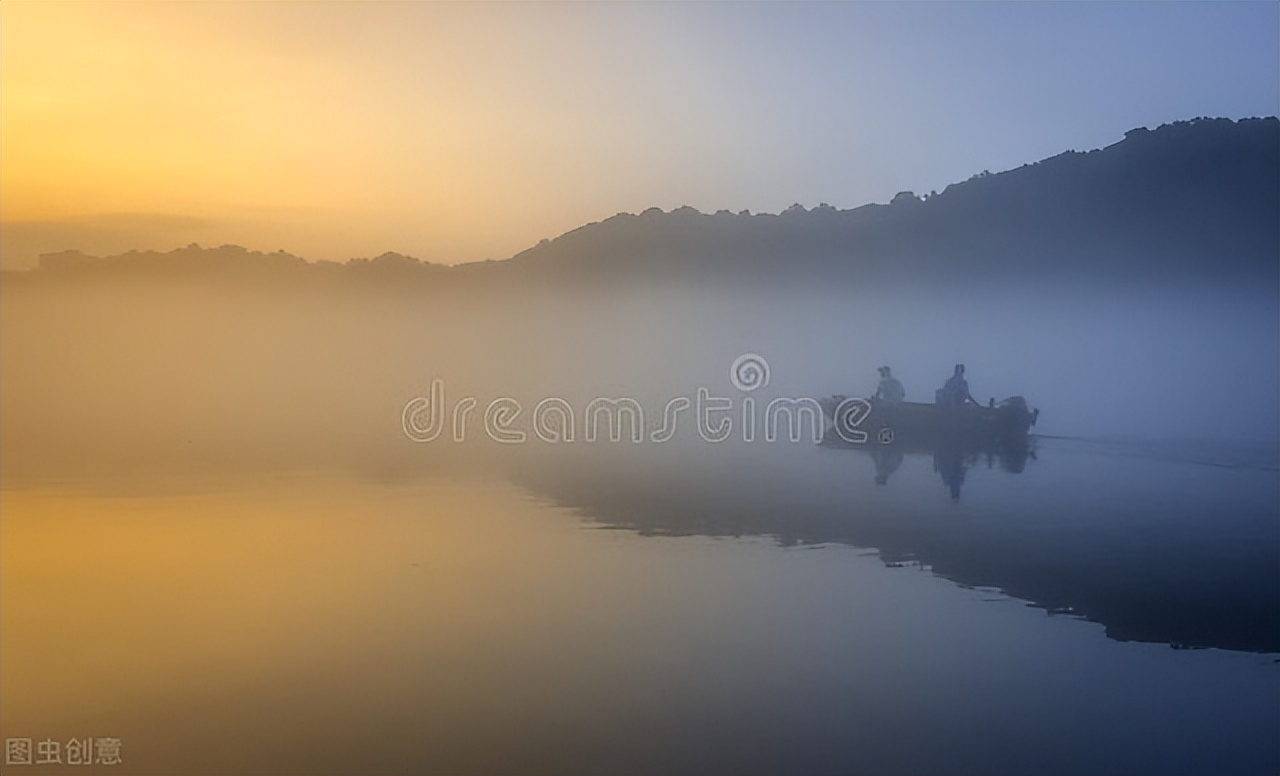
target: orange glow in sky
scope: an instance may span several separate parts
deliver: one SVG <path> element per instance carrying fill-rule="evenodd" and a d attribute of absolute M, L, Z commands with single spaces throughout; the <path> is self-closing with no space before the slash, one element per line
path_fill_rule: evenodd
<path fill-rule="evenodd" d="M 333 3 L 50 3 L 7 0 L 0 7 L 0 213 L 5 231 L 3 267 L 30 266 L 39 252 L 76 248 L 98 253 L 226 242 L 332 260 L 396 251 L 443 263 L 505 257 L 592 220 L 651 207 L 779 211 L 795 202 L 850 207 L 889 200 L 899 189 L 938 190 L 984 169 L 1006 169 L 1069 149 L 1114 143 L 1129 128 L 1206 115 L 1241 116 L 1276 112 L 1274 4 L 967 5 L 893 4 L 774 5 Z"/>
<path fill-rule="evenodd" d="M 511 99 L 483 104 L 448 71 L 431 23 L 402 27 L 398 14 L 448 16 L 449 9 L 407 8 L 367 15 L 351 7 L 297 9 L 254 5 L 89 5 L 5 3 L 3 11 L 3 202 L 6 221 L 55 221 L 130 214 L 135 222 L 181 216 L 260 240 L 279 230 L 281 247 L 319 248 L 306 233 L 320 227 L 340 254 L 380 243 L 385 250 L 412 241 L 414 233 L 437 234 L 439 260 L 456 253 L 469 257 L 494 240 L 461 238 L 520 220 L 519 213 L 495 219 L 475 203 L 509 201 L 539 162 L 535 147 L 557 133 L 556 118 L 542 115 L 535 96 L 513 85 Z M 494 70 L 503 64 L 481 53 L 457 66 Z M 497 76 L 472 72 L 470 78 Z"/>

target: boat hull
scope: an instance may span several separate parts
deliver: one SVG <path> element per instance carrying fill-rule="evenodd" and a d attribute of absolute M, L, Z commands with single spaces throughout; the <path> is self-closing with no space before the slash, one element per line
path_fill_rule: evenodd
<path fill-rule="evenodd" d="M 831 441 L 852 444 L 888 444 L 893 443 L 929 447 L 943 444 L 977 448 L 987 448 L 1025 441 L 1038 416 L 1038 410 L 1030 410 L 1020 397 L 1014 397 L 994 406 L 969 405 L 956 408 L 945 408 L 940 405 L 910 402 L 891 403 L 874 400 L 851 399 L 843 396 L 834 396 L 820 401 L 828 423 L 827 434 Z"/>

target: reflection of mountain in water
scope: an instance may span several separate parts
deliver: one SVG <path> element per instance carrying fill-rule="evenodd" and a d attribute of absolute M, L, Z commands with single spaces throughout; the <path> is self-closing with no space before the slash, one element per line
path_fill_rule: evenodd
<path fill-rule="evenodd" d="M 916 561 L 941 576 L 967 586 L 996 588 L 1054 613 L 1068 612 L 1102 624 L 1110 638 L 1264 652 L 1280 652 L 1280 532 L 1277 528 L 1273 472 L 1253 472 L 1246 483 L 1233 470 L 1148 459 L 1112 459 L 1040 439 L 1040 459 L 1015 477 L 1028 458 L 970 451 L 928 451 L 891 448 L 856 451 L 817 447 L 683 456 L 670 449 L 655 453 L 573 453 L 573 460 L 524 468 L 516 478 L 530 489 L 603 524 L 649 535 L 772 536 L 784 545 L 838 543 L 877 548 L 886 561 Z M 964 500 L 947 498 L 964 486 Z"/>

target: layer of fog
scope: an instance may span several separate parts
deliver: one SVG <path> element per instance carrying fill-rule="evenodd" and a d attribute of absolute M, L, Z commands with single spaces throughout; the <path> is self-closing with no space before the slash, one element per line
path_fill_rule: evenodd
<path fill-rule="evenodd" d="M 431 380 L 442 379 L 448 412 L 466 395 L 477 399 L 464 446 L 442 435 L 428 455 L 448 458 L 485 444 L 482 413 L 491 400 L 509 396 L 525 410 L 516 422 L 527 429 L 533 406 L 546 397 L 562 398 L 580 413 L 594 397 L 632 397 L 643 406 L 650 429 L 661 424 L 664 405 L 675 396 L 694 398 L 698 389 L 739 402 L 747 395 L 730 382 L 730 365 L 743 353 L 759 354 L 770 364 L 771 382 L 751 396 L 762 403 L 779 396 L 869 395 L 876 389 L 876 366 L 889 365 L 905 385 L 909 400 L 930 401 L 957 362 L 966 363 L 972 394 L 981 401 L 1021 394 L 1042 413 L 1037 432 L 1062 436 L 1253 440 L 1274 442 L 1280 427 L 1280 346 L 1275 289 L 1029 287 L 854 289 L 794 284 L 785 288 L 731 287 L 463 291 L 425 296 L 396 289 L 291 293 L 233 285 L 206 287 L 185 283 L 8 284 L 0 309 L 0 441 L 6 474 L 72 466 L 140 466 L 184 460 L 221 463 L 292 462 L 425 455 L 402 431 L 402 412 L 409 399 L 429 395 Z"/>

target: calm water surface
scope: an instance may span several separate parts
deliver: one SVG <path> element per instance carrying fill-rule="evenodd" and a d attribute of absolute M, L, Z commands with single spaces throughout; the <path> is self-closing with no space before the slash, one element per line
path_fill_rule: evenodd
<path fill-rule="evenodd" d="M 1044 440 L 1021 466 L 966 454 L 955 499 L 956 461 L 929 451 L 905 451 L 900 460 L 814 446 L 570 450 L 559 456 L 515 456 L 494 467 L 439 469 L 423 461 L 252 477 L 185 473 L 126 485 L 7 483 L 2 495 L 3 736 L 43 739 L 118 737 L 124 763 L 93 772 L 152 774 L 407 773 L 1273 773 L 1280 769 L 1280 643 L 1280 524 L 1273 448 Z M 58 765 L 14 769 L 58 774 Z"/>

